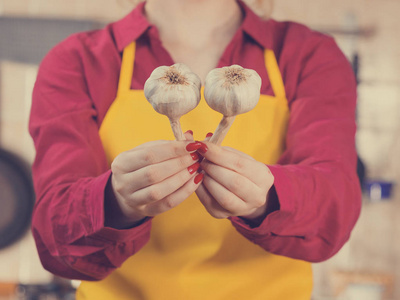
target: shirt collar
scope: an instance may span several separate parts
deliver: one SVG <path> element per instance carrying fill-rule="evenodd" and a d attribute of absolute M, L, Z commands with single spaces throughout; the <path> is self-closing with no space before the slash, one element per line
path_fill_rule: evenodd
<path fill-rule="evenodd" d="M 117 46 L 118 50 L 121 51 L 133 41 L 135 41 L 152 26 L 149 22 L 145 16 L 144 9 L 145 2 L 140 2 L 133 11 L 122 19 L 112 24 L 113 31 Z"/>
<path fill-rule="evenodd" d="M 273 39 L 272 35 L 271 20 L 264 20 L 257 16 L 243 1 L 239 0 L 237 1 L 241 7 L 244 14 L 244 18 L 241 26 L 242 30 L 256 42 L 266 49 L 272 49 L 272 43 Z"/>
<path fill-rule="evenodd" d="M 111 25 L 112 26 L 118 50 L 122 51 L 127 45 L 136 40 L 141 36 L 152 26 L 146 18 L 144 11 L 145 2 L 140 2 L 133 11 L 121 20 L 116 22 Z M 244 32 L 264 48 L 272 49 L 272 34 L 271 25 L 268 20 L 263 20 L 259 17 L 244 3 L 240 0 L 237 1 L 241 7 L 244 14 L 244 18 L 240 28 Z"/>

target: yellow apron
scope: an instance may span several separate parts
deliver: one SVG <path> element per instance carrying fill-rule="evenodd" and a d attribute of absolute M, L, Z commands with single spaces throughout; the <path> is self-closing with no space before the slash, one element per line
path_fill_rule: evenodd
<path fill-rule="evenodd" d="M 77 299 L 108 300 L 112 299 L 123 300 L 170 300 L 217 300 L 234 299 L 309 300 L 312 289 L 312 278 L 311 265 L 305 262 L 271 254 L 250 242 L 236 231 L 229 220 L 218 220 L 210 217 L 194 193 L 179 206 L 153 219 L 151 238 L 148 244 L 128 260 L 117 270 L 101 282 L 83 282 L 77 292 Z M 131 43 L 124 51 L 117 98 L 109 109 L 100 129 L 100 135 L 110 164 L 119 153 L 149 141 L 163 139 L 174 140 L 168 118 L 155 112 L 145 98 L 142 90 L 131 90 L 131 86 L 135 54 L 135 44 Z M 265 50 L 265 62 L 275 97 L 262 95 L 258 104 L 253 111 L 237 117 L 223 144 L 238 149 L 267 164 L 275 164 L 284 148 L 284 140 L 289 114 L 285 91 L 273 50 Z M 202 97 L 199 107 L 181 118 L 183 130 L 193 129 L 196 139 L 203 139 L 208 132 L 214 131 L 221 118 L 220 114 L 210 109 Z"/>

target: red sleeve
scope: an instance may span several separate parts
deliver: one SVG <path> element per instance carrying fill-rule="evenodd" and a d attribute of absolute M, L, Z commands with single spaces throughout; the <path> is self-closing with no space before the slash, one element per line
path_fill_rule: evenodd
<path fill-rule="evenodd" d="M 314 36 L 312 40 L 303 42 L 307 47 L 298 47 L 298 51 L 291 56 L 282 54 L 280 66 L 289 87 L 296 84 L 296 88 L 289 100 L 290 106 L 290 119 L 286 139 L 286 149 L 277 165 L 269 166 L 275 178 L 274 186 L 270 196 L 271 202 L 276 202 L 277 209 L 269 214 L 259 227 L 252 228 L 240 218 L 232 218 L 233 226 L 250 240 L 273 253 L 313 262 L 323 261 L 335 254 L 348 239 L 359 215 L 361 203 L 360 187 L 356 172 L 355 125 L 356 84 L 350 65 L 333 40 L 321 35 Z M 297 78 L 292 73 L 301 70 Z"/>
<path fill-rule="evenodd" d="M 84 68 L 83 60 L 76 49 L 77 40 L 70 39 L 52 50 L 41 64 L 34 90 L 30 122 L 30 133 L 33 138 L 37 152 L 33 168 L 33 176 L 37 200 L 33 214 L 32 229 L 42 263 L 47 270 L 59 276 L 76 279 L 95 280 L 103 278 L 122 264 L 122 262 L 135 253 L 148 241 L 151 223 L 148 221 L 132 229 L 118 230 L 104 227 L 104 208 L 106 187 L 111 175 L 98 132 L 99 128 L 98 111 L 92 99 L 84 76 L 91 70 Z"/>

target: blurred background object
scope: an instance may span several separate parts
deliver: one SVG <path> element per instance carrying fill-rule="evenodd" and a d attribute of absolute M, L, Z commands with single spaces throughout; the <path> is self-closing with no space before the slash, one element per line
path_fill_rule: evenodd
<path fill-rule="evenodd" d="M 313 265 L 315 276 L 314 300 L 391 300 L 400 299 L 400 235 L 400 195 L 397 183 L 400 178 L 400 48 L 400 39 L 396 38 L 400 29 L 398 14 L 400 10 L 400 1 L 388 0 L 375 1 L 367 0 L 277 0 L 274 6 L 273 18 L 280 20 L 290 20 L 302 23 L 333 36 L 350 61 L 357 77 L 359 98 L 357 109 L 358 132 L 357 141 L 360 180 L 365 189 L 362 214 L 350 240 L 336 256 L 326 262 Z M 50 48 L 73 32 L 96 29 L 127 14 L 133 7 L 134 0 L 0 0 L 0 149 L 6 159 L 0 162 L 0 244 L 8 245 L 0 249 L 0 300 L 27 299 L 73 299 L 73 291 L 79 282 L 72 282 L 56 278 L 42 268 L 30 233 L 28 229 L 32 199 L 30 193 L 31 186 L 29 170 L 22 171 L 22 165 L 28 166 L 33 162 L 34 148 L 27 130 L 32 90 L 37 72 L 38 64 Z M 13 233 L 7 231 L 11 238 L 1 234 L 4 224 L 16 221 L 20 222 Z M 3 172 L 7 169 L 20 179 L 10 182 L 11 178 Z M 19 198 L 27 201 L 23 211 L 17 208 Z M 19 167 L 11 167 L 14 161 Z"/>
<path fill-rule="evenodd" d="M 17 241 L 27 230 L 30 224 L 32 211 L 35 199 L 30 172 L 30 166 L 14 155 L 4 150 L 0 149 L 0 197 L 1 201 L 0 222 L 0 249 L 3 249 Z"/>

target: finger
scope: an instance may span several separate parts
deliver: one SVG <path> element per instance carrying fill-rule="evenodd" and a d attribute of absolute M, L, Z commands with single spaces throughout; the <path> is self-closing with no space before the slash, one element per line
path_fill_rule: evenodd
<path fill-rule="evenodd" d="M 201 184 L 196 191 L 196 193 L 200 201 L 203 205 L 209 214 L 215 218 L 220 219 L 224 219 L 229 217 L 230 216 L 230 212 L 229 212 L 225 209 L 216 201 L 215 200 L 203 184 Z"/>
<path fill-rule="evenodd" d="M 200 164 L 197 162 L 191 166 L 187 169 L 183 170 L 172 176 L 156 184 L 151 185 L 137 191 L 133 193 L 131 197 L 132 201 L 138 205 L 142 205 L 161 200 L 178 190 L 181 187 L 189 180 L 190 180 L 200 167 Z"/>
<path fill-rule="evenodd" d="M 116 157 L 112 164 L 112 169 L 117 169 L 122 172 L 132 172 L 140 169 L 144 167 L 179 157 L 186 155 L 195 151 L 202 147 L 202 144 L 194 142 L 182 141 L 164 141 L 166 142 L 148 143 L 147 146 L 144 145 L 122 153 Z"/>
<path fill-rule="evenodd" d="M 189 130 L 185 132 L 184 135 L 186 140 L 189 141 L 194 141 L 193 132 L 192 130 Z"/>
<path fill-rule="evenodd" d="M 208 133 L 207 134 L 205 140 L 205 141 L 209 141 L 213 135 L 214 134 L 210 132 Z"/>
<path fill-rule="evenodd" d="M 226 149 L 209 142 L 205 142 L 208 149 L 205 153 L 201 153 L 202 156 L 215 164 L 231 170 L 243 175 L 244 177 L 248 178 L 258 185 L 262 184 L 265 179 L 264 177 L 260 177 L 258 174 L 272 175 L 268 167 L 264 164 L 253 159 L 249 159 L 244 155 Z"/>
<path fill-rule="evenodd" d="M 224 146 L 223 148 L 226 150 L 230 151 L 242 156 L 247 158 L 251 160 L 255 160 L 254 158 L 247 154 L 236 149 L 230 147 Z"/>
<path fill-rule="evenodd" d="M 230 191 L 226 189 L 226 188 L 211 177 L 206 175 L 203 181 L 203 184 L 212 197 L 217 201 L 220 206 L 230 213 L 230 215 L 239 215 L 241 212 L 248 211 L 248 206 L 246 202 Z"/>
<path fill-rule="evenodd" d="M 187 174 L 190 174 L 196 171 L 199 166 L 198 159 L 199 161 L 199 155 L 196 153 L 192 153 L 184 156 L 172 159 L 155 164 L 144 167 L 134 172 L 129 173 L 129 178 L 124 179 L 126 182 L 130 182 L 130 191 L 133 192 L 158 183 L 162 182 L 168 178 L 178 174 L 183 171 Z M 193 171 L 194 166 L 198 167 Z"/>
<path fill-rule="evenodd" d="M 214 164 L 207 161 L 202 162 L 202 169 L 206 172 L 207 176 L 207 182 L 209 181 L 208 178 L 211 178 L 222 187 L 243 201 L 249 203 L 253 206 L 260 206 L 264 204 L 266 200 L 266 188 L 262 188 L 249 179 L 238 173 L 220 166 Z M 218 195 L 212 193 L 215 199 L 219 200 Z M 229 208 L 220 203 L 224 207 L 228 209 Z"/>
<path fill-rule="evenodd" d="M 158 201 L 150 203 L 144 206 L 143 210 L 145 211 L 146 215 L 151 216 L 155 216 L 162 213 L 167 211 L 177 206 L 190 196 L 200 185 L 201 179 L 199 182 L 198 178 L 202 177 L 202 173 L 195 173 L 184 185 L 174 192 L 170 194 L 162 199 Z"/>
<path fill-rule="evenodd" d="M 168 140 L 155 140 L 157 141 L 153 141 L 147 142 L 136 147 L 128 151 L 133 151 L 142 149 L 150 147 L 157 146 L 165 144 L 172 142 Z"/>

